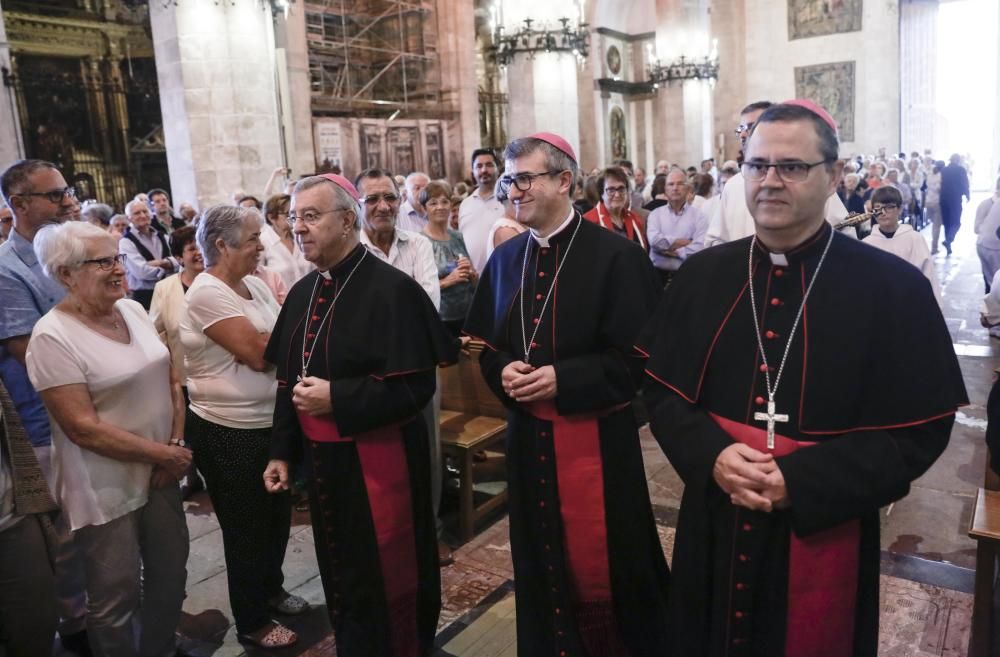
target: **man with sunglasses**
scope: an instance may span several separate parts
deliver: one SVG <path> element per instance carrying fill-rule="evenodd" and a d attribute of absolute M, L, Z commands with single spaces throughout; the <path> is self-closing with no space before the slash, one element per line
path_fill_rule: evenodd
<path fill-rule="evenodd" d="M 679 657 L 759 655 L 875 657 L 878 648 L 879 590 L 879 509 L 903 497 L 946 447 L 957 407 L 969 403 L 949 333 L 927 278 L 904 260 L 834 232 L 823 212 L 842 175 L 836 124 L 827 112 L 809 100 L 791 100 L 764 110 L 750 135 L 742 168 L 748 205 L 755 223 L 754 236 L 695 253 L 677 273 L 639 345 L 648 356 L 645 398 L 651 410 L 651 429 L 684 483 L 673 556 L 668 629 L 672 637 L 664 652 Z"/>
<path fill-rule="evenodd" d="M 45 275 L 33 249 L 34 236 L 45 224 L 70 222 L 78 207 L 75 189 L 68 186 L 63 176 L 54 164 L 41 160 L 29 159 L 16 162 L 0 175 L 0 191 L 13 214 L 13 227 L 6 242 L 0 245 L 0 375 L 16 407 L 43 471 L 49 476 L 51 433 L 47 412 L 38 394 L 30 383 L 25 366 L 27 344 L 35 323 L 65 297 L 65 291 L 59 283 Z M 84 591 L 83 566 L 66 522 L 60 515 L 56 525 L 59 532 L 55 569 L 60 622 L 59 631 L 64 646 L 83 655 L 90 655 L 86 629 L 86 597 Z"/>
<path fill-rule="evenodd" d="M 508 409 L 507 469 L 510 495 L 510 537 L 516 587 L 517 649 L 521 655 L 625 655 L 649 657 L 663 654 L 668 569 L 655 530 L 632 404 L 642 377 L 643 358 L 631 347 L 658 299 L 660 286 L 643 247 L 581 217 L 570 202 L 579 171 L 576 156 L 566 140 L 549 132 L 513 140 L 504 150 L 505 172 L 498 183 L 515 208 L 517 221 L 530 229 L 498 246 L 485 266 L 464 330 L 486 344 L 479 361 L 486 383 Z"/>
<path fill-rule="evenodd" d="M 744 197 L 746 182 L 742 173 L 738 173 L 726 182 L 712 216 L 709 217 L 709 224 L 705 239 L 706 247 L 736 240 L 752 235 L 754 231 L 754 222 Z M 774 103 L 768 101 L 758 101 L 747 105 L 741 112 L 739 125 L 734 129 L 741 142 L 741 157 L 746 152 L 748 138 L 759 116 Z M 835 192 L 827 199 L 824 209 L 824 215 L 830 223 L 835 224 L 849 215 L 843 203 Z M 843 231 L 848 235 L 854 235 L 855 231 L 851 228 Z"/>

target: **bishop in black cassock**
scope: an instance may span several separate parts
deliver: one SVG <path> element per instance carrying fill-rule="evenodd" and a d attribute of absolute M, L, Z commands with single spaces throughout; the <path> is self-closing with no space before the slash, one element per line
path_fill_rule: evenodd
<path fill-rule="evenodd" d="M 630 406 L 641 380 L 643 359 L 631 350 L 636 336 L 652 311 L 660 290 L 657 278 L 642 247 L 585 220 L 572 209 L 568 195 L 575 162 L 567 143 L 554 135 L 544 134 L 517 140 L 507 147 L 507 186 L 520 220 L 534 229 L 498 246 L 483 272 L 464 330 L 487 344 L 480 361 L 484 379 L 508 409 L 507 457 L 510 499 L 510 536 L 515 578 L 518 656 L 525 657 L 643 657 L 663 654 L 668 571 L 652 515 L 634 415 Z M 553 368 L 556 396 L 532 400 L 531 386 L 505 385 L 505 371 L 511 364 L 526 363 L 531 373 Z M 537 232 L 543 221 L 549 230 Z"/>
<path fill-rule="evenodd" d="M 270 488 L 287 480 L 287 464 L 304 460 L 310 474 L 310 506 L 318 563 L 338 652 L 342 657 L 421 657 L 431 654 L 441 604 L 435 521 L 431 506 L 428 430 L 420 411 L 432 398 L 436 383 L 436 366 L 457 359 L 457 341 L 451 338 L 426 294 L 412 279 L 369 254 L 356 235 L 357 212 L 332 185 L 311 178 L 298 184 L 292 203 L 295 230 L 307 258 L 321 267 L 291 287 L 264 356 L 277 366 L 278 386 L 270 463 L 264 478 Z M 316 413 L 309 398 L 321 387 L 329 399 L 327 412 Z M 329 173 L 324 177 L 357 199 L 352 184 Z M 334 263 L 323 252 L 347 253 Z"/>
<path fill-rule="evenodd" d="M 929 283 L 918 269 L 896 256 L 832 232 L 820 214 L 828 176 L 835 185 L 835 154 L 817 157 L 812 118 L 779 105 L 761 115 L 749 143 L 747 163 L 748 193 L 760 238 L 771 238 L 812 190 L 816 216 L 803 240 L 779 253 L 750 238 L 714 247 L 692 257 L 679 271 L 638 347 L 649 356 L 647 393 L 653 433 L 685 484 L 674 547 L 669 611 L 670 653 L 679 657 L 753 656 L 824 657 L 874 657 L 877 652 L 879 584 L 879 508 L 901 498 L 946 447 L 957 407 L 968 402 L 951 339 Z M 722 487 L 732 482 L 714 471 L 734 442 L 752 448 L 758 463 L 783 479 L 787 495 L 761 507 Z M 796 328 L 796 316 L 818 267 L 819 271 Z M 756 482 L 742 485 L 765 497 L 770 489 Z M 773 388 L 780 369 L 782 374 L 770 409 L 767 386 Z M 773 447 L 768 446 L 769 415 L 775 430 Z M 775 171 L 774 162 L 792 162 Z"/>

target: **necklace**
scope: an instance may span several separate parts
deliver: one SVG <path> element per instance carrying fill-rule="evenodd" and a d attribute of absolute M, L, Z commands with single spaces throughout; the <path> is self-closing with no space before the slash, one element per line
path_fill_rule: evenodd
<path fill-rule="evenodd" d="M 765 379 L 768 396 L 767 407 L 767 412 L 755 412 L 754 420 L 767 422 L 767 448 L 773 450 L 775 442 L 775 422 L 788 422 L 789 418 L 788 414 L 777 414 L 774 400 L 794 337 L 808 298 L 826 257 L 833 239 L 834 231 L 831 230 L 828 240 L 806 290 L 792 326 L 777 372 L 773 387 L 771 383 L 770 371 L 763 343 L 759 322 L 753 282 L 753 253 L 758 240 L 755 234 L 750 245 L 748 270 L 749 290 L 754 324 L 757 342 L 764 367 Z"/>
<path fill-rule="evenodd" d="M 558 277 L 569 253 L 581 224 L 582 220 L 577 223 L 562 259 L 558 265 L 549 290 L 545 298 L 539 314 L 539 321 L 535 326 L 529 342 L 527 338 L 525 326 L 526 316 L 524 304 L 528 255 L 532 241 L 531 236 L 527 239 L 523 259 L 520 298 L 522 344 L 525 357 L 524 363 L 530 363 L 530 353 L 546 309 L 556 285 Z"/>
<path fill-rule="evenodd" d="M 329 307 L 317 327 L 311 345 L 308 341 L 309 321 L 303 322 L 303 346 L 301 374 L 298 379 L 300 381 L 305 378 L 323 327 L 331 315 L 336 303 L 360 265 L 367 255 L 368 250 L 362 247 L 364 252 L 347 276 L 343 284 L 334 296 Z M 311 294 L 307 312 L 312 312 L 316 295 L 322 274 L 316 280 Z"/>

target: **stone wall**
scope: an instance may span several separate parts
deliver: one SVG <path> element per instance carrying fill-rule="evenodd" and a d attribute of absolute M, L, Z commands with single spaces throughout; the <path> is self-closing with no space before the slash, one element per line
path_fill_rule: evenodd
<path fill-rule="evenodd" d="M 855 78 L 854 95 L 854 138 L 841 144 L 841 156 L 864 152 L 873 152 L 884 146 L 889 152 L 898 150 L 900 131 L 899 0 L 863 0 L 862 30 L 831 35 L 789 40 L 787 0 L 745 0 L 745 58 L 746 102 L 765 99 L 778 102 L 795 96 L 795 68 L 807 66 L 853 61 Z M 737 72 L 723 71 L 724 76 Z"/>

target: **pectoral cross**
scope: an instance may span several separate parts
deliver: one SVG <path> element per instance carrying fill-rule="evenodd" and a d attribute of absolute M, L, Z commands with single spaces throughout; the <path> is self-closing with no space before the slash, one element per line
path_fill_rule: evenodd
<path fill-rule="evenodd" d="M 756 412 L 753 418 L 757 421 L 767 421 L 767 448 L 773 451 L 775 443 L 775 422 L 788 422 L 789 418 L 788 414 L 776 414 L 776 405 L 773 400 L 769 400 L 767 404 L 767 412 Z"/>

